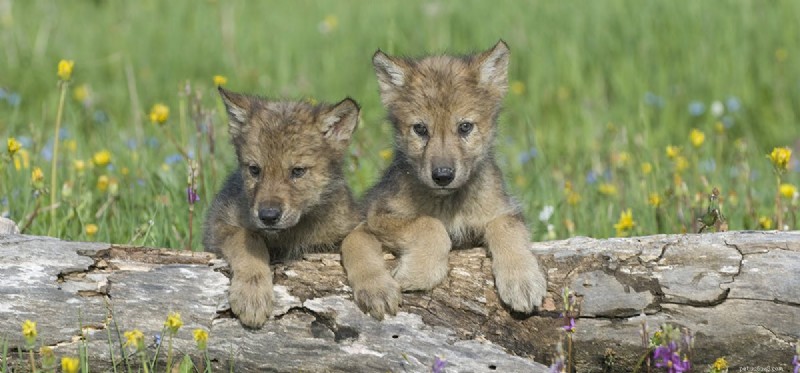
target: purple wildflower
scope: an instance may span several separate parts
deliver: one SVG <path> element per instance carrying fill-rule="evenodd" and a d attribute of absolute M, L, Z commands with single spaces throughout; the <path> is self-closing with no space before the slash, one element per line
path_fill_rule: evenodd
<path fill-rule="evenodd" d="M 565 364 L 563 359 L 557 359 L 550 367 L 549 373 L 561 373 L 565 371 Z"/>
<path fill-rule="evenodd" d="M 436 356 L 432 366 L 432 373 L 443 373 L 445 368 L 447 364 L 447 362 L 445 359 L 441 359 L 437 356 Z"/>
<path fill-rule="evenodd" d="M 197 194 L 196 190 L 195 190 L 191 187 L 187 187 L 187 199 L 189 204 L 193 204 L 199 201 L 200 198 Z"/>
<path fill-rule="evenodd" d="M 567 332 L 574 332 L 575 328 L 575 319 L 574 317 L 570 317 L 567 325 L 562 326 L 563 330 L 564 330 Z"/>
<path fill-rule="evenodd" d="M 800 371 L 800 358 L 797 354 L 793 357 L 792 364 L 794 368 L 793 373 L 799 373 Z"/>
<path fill-rule="evenodd" d="M 677 345 L 674 341 L 665 346 L 658 346 L 653 353 L 653 358 L 655 361 L 655 366 L 661 368 L 667 368 L 667 373 L 680 373 L 688 371 L 691 367 L 691 363 L 687 360 L 681 359 Z"/>

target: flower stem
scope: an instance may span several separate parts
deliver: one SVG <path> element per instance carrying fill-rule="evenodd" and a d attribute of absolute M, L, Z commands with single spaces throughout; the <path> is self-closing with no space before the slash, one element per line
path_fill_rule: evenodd
<path fill-rule="evenodd" d="M 51 171 L 51 188 L 50 192 L 51 200 L 51 206 L 56 206 L 57 166 L 60 135 L 60 128 L 62 120 L 65 98 L 68 85 L 68 81 L 62 81 L 60 85 L 61 89 L 59 102 L 57 112 L 55 127 L 55 134 L 54 138 Z M 57 233 L 56 222 L 56 209 L 52 208 L 50 212 L 51 218 L 51 223 L 48 234 L 52 236 Z"/>
<path fill-rule="evenodd" d="M 29 363 L 30 361 L 31 371 L 32 373 L 36 373 L 37 372 L 36 367 L 33 349 L 31 347 L 31 350 L 29 350 Z"/>
<path fill-rule="evenodd" d="M 781 177 L 779 170 L 777 177 L 777 187 L 775 199 L 776 213 L 776 230 L 783 230 L 783 214 L 781 194 L 780 195 Z"/>

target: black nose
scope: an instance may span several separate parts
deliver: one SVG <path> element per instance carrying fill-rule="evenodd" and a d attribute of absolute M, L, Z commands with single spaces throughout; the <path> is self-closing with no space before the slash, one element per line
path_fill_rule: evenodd
<path fill-rule="evenodd" d="M 454 169 L 447 167 L 441 167 L 435 168 L 432 172 L 432 178 L 437 185 L 441 186 L 445 186 L 449 184 L 453 181 L 454 177 Z"/>
<path fill-rule="evenodd" d="M 282 212 L 281 207 L 268 207 L 259 209 L 258 214 L 259 219 L 266 225 L 275 225 L 280 219 Z"/>

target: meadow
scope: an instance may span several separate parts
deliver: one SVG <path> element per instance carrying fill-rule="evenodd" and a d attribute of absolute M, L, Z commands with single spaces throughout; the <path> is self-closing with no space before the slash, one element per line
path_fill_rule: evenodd
<path fill-rule="evenodd" d="M 348 171 L 350 185 L 358 196 L 377 179 L 391 156 L 391 126 L 386 122 L 370 60 L 377 47 L 391 54 L 464 53 L 489 48 L 501 38 L 511 46 L 510 89 L 500 121 L 497 154 L 510 188 L 524 206 L 535 241 L 582 235 L 599 237 L 699 231 L 702 217 L 714 229 L 799 229 L 798 223 L 800 63 L 800 1 L 713 1 L 405 1 L 401 2 L 251 1 L 0 1 L 0 138 L 5 146 L 0 156 L 0 214 L 17 222 L 26 234 L 46 234 L 68 239 L 202 250 L 200 237 L 205 210 L 235 161 L 215 85 L 265 96 L 335 102 L 349 95 L 362 105 L 362 119 L 351 148 Z"/>

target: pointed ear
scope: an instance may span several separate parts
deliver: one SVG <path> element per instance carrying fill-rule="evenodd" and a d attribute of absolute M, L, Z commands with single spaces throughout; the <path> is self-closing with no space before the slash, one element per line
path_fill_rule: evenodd
<path fill-rule="evenodd" d="M 349 97 L 336 104 L 321 115 L 320 120 L 324 137 L 336 148 L 345 148 L 349 142 L 358 122 L 360 109 L 358 104 Z"/>
<path fill-rule="evenodd" d="M 394 89 L 402 87 L 406 81 L 406 74 L 402 61 L 392 58 L 379 50 L 375 52 L 372 60 L 382 95 Z"/>
<path fill-rule="evenodd" d="M 230 135 L 235 138 L 242 134 L 251 109 L 252 103 L 248 96 L 241 94 L 232 92 L 219 87 L 218 90 L 226 108 L 228 118 L 229 130 Z"/>
<path fill-rule="evenodd" d="M 499 90 L 502 94 L 506 93 L 508 86 L 508 68 L 510 51 L 507 45 L 504 41 L 500 40 L 493 48 L 480 54 L 477 59 L 477 65 L 480 83 L 492 86 Z"/>

